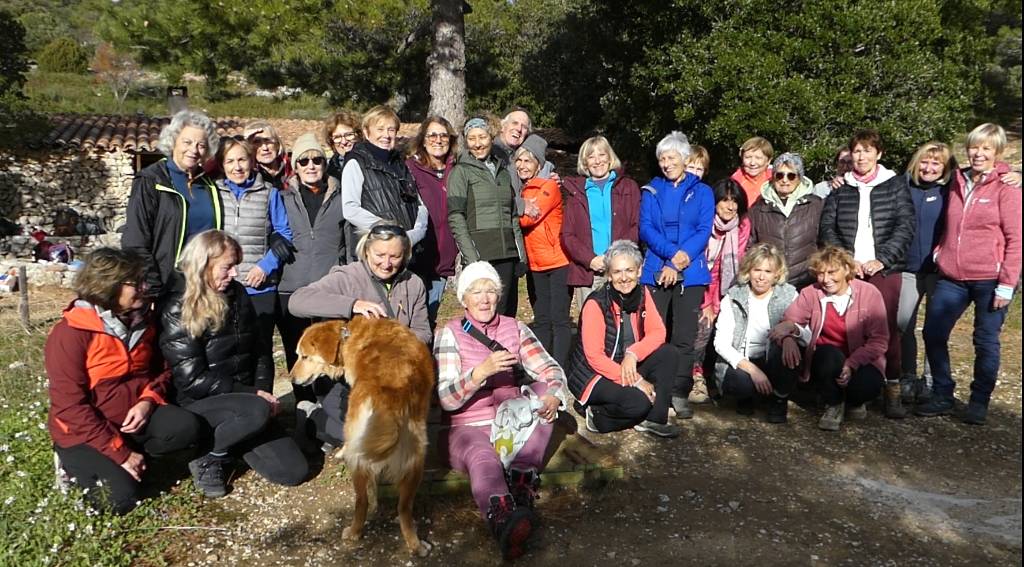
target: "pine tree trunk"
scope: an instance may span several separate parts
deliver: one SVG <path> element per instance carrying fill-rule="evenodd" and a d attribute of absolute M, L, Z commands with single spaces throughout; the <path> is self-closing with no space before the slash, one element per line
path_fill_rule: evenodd
<path fill-rule="evenodd" d="M 463 9 L 463 0 L 432 0 L 433 38 L 433 49 L 428 61 L 430 72 L 430 89 L 431 99 L 428 113 L 439 115 L 449 120 L 456 129 L 460 130 L 465 119 L 465 100 L 466 96 L 465 73 L 466 60 L 465 51 L 465 27 Z"/>

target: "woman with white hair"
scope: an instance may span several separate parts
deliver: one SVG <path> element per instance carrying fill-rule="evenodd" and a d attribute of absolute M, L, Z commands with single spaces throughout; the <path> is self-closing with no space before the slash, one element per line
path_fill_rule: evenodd
<path fill-rule="evenodd" d="M 715 211 L 715 200 L 712 190 L 695 176 L 685 172 L 685 162 L 691 151 L 687 138 L 681 132 L 672 132 L 658 143 L 656 153 L 663 176 L 656 177 L 643 187 L 639 227 L 640 240 L 647 248 L 640 282 L 649 288 L 659 312 L 668 329 L 668 341 L 679 350 L 679 364 L 672 396 L 672 404 L 678 418 L 687 419 L 693 417 L 688 398 L 693 386 L 694 339 L 703 297 L 711 278 L 705 253 L 711 233 Z"/>
<path fill-rule="evenodd" d="M 188 464 L 197 488 L 211 499 L 227 493 L 228 465 L 238 456 L 264 478 L 281 485 L 297 485 L 308 475 L 308 464 L 295 442 L 269 420 L 280 410 L 279 400 L 272 394 L 274 373 L 257 373 L 257 360 L 260 355 L 255 310 L 243 284 L 235 280 L 242 252 L 239 242 L 221 230 L 208 230 L 196 236 L 182 252 L 179 272 L 172 281 L 171 289 L 159 307 L 161 320 L 160 349 L 170 367 L 177 404 L 200 417 L 212 432 L 204 449 L 208 452 Z"/>
<path fill-rule="evenodd" d="M 499 305 L 502 283 L 498 273 L 487 261 L 477 261 L 462 269 L 457 286 L 457 297 L 465 308 L 463 317 L 453 319 L 438 332 L 434 348 L 438 366 L 438 394 L 443 413 L 440 447 L 446 448 L 452 468 L 468 475 L 473 496 L 481 515 L 488 523 L 504 558 L 513 559 L 521 555 L 536 523 L 533 506 L 540 480 L 539 475 L 558 410 L 565 408 L 568 400 L 563 371 L 524 323 L 500 314 Z M 494 435 L 496 431 L 516 432 L 509 438 Z"/>
<path fill-rule="evenodd" d="M 261 174 L 262 178 L 276 188 L 281 189 L 293 172 L 283 142 L 273 126 L 265 120 L 259 120 L 247 124 L 243 131 L 244 138 L 252 145 L 255 154 L 257 171 Z"/>
<path fill-rule="evenodd" d="M 222 228 L 222 206 L 213 180 L 205 175 L 202 165 L 217 151 L 220 141 L 214 122 L 202 112 L 182 109 L 161 132 L 158 147 L 165 158 L 143 169 L 134 179 L 127 207 L 127 219 L 122 238 L 122 248 L 138 252 L 146 262 L 146 279 L 151 295 L 158 297 L 164 294 L 174 272 L 175 266 L 185 244 L 195 235 L 206 230 Z"/>
<path fill-rule="evenodd" d="M 609 245 L 603 256 L 609 282 L 590 294 L 582 308 L 579 322 L 580 336 L 572 354 L 568 382 L 571 392 L 585 407 L 586 428 L 593 432 L 610 432 L 634 427 L 640 431 L 661 437 L 677 437 L 680 431 L 678 425 L 668 422 L 668 410 L 678 365 L 676 350 L 665 342 L 666 330 L 649 290 L 638 283 L 644 257 L 635 243 L 628 240 L 617 240 Z"/>

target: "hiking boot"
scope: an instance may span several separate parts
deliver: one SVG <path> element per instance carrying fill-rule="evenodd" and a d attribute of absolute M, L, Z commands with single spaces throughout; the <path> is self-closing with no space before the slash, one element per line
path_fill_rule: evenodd
<path fill-rule="evenodd" d="M 911 375 L 912 376 L 904 376 L 900 381 L 900 393 L 902 404 L 913 404 L 917 402 L 918 394 L 921 388 L 920 382 L 924 382 L 916 377 Z"/>
<path fill-rule="evenodd" d="M 703 370 L 698 371 L 696 366 L 694 370 L 693 380 L 694 382 L 693 387 L 688 397 L 689 403 L 699 404 L 708 403 L 710 399 L 706 382 L 703 374 Z"/>
<path fill-rule="evenodd" d="M 206 498 L 217 498 L 225 496 L 227 492 L 227 488 L 224 471 L 224 459 L 207 454 L 189 462 L 188 467 L 192 475 L 195 486 Z"/>
<path fill-rule="evenodd" d="M 538 498 L 540 482 L 540 477 L 536 470 L 532 469 L 525 470 L 509 469 L 506 474 L 506 480 L 515 503 L 517 507 L 523 507 L 533 510 L 535 502 Z"/>
<path fill-rule="evenodd" d="M 735 410 L 737 414 L 747 416 L 753 415 L 755 411 L 755 403 L 753 398 L 743 398 L 737 400 Z"/>
<path fill-rule="evenodd" d="M 838 431 L 843 421 L 844 413 L 844 403 L 827 406 L 825 411 L 819 421 L 818 425 L 819 429 L 830 431 Z"/>
<path fill-rule="evenodd" d="M 918 405 L 915 409 L 915 414 L 924 417 L 932 417 L 946 415 L 953 413 L 955 405 L 953 398 L 936 395 L 933 393 L 931 399 L 926 403 Z"/>
<path fill-rule="evenodd" d="M 587 407 L 584 413 L 585 417 L 585 425 L 588 431 L 595 433 L 600 433 L 597 427 L 595 422 L 593 409 L 591 407 Z"/>
<path fill-rule="evenodd" d="M 788 398 L 781 397 L 773 394 L 770 398 L 767 410 L 767 414 L 765 419 L 767 423 L 778 424 L 786 423 L 788 420 L 787 416 L 788 412 Z"/>
<path fill-rule="evenodd" d="M 527 508 L 517 507 L 510 493 L 499 496 L 491 496 L 487 516 L 487 521 L 492 533 L 498 542 L 503 559 L 512 560 L 522 556 L 526 549 L 526 543 L 532 531 L 535 520 L 533 513 Z"/>
<path fill-rule="evenodd" d="M 645 420 L 633 428 L 637 431 L 648 433 L 665 438 L 673 438 L 678 437 L 681 432 L 681 428 L 677 425 L 668 423 L 661 424 L 649 420 Z"/>
<path fill-rule="evenodd" d="M 970 401 L 961 420 L 966 424 L 977 425 L 984 425 L 986 422 L 988 405 L 982 402 Z"/>
<path fill-rule="evenodd" d="M 865 420 L 867 417 L 867 409 L 866 404 L 862 404 L 855 406 L 850 406 L 846 407 L 846 419 L 853 421 L 854 420 Z"/>
<path fill-rule="evenodd" d="M 672 406 L 676 414 L 677 419 L 691 419 L 693 416 L 693 411 L 689 403 L 688 397 L 672 396 Z"/>
<path fill-rule="evenodd" d="M 907 413 L 901 402 L 901 385 L 900 381 L 894 380 L 886 381 L 884 388 L 885 412 L 886 417 L 892 419 L 902 419 L 907 417 Z"/>

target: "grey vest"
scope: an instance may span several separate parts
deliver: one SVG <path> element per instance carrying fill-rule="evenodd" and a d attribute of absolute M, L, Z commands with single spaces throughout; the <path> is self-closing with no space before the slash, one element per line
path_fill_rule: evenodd
<path fill-rule="evenodd" d="M 732 346 L 739 351 L 744 352 L 745 348 L 749 309 L 750 287 L 746 284 L 739 284 L 730 288 L 726 293 L 731 300 L 735 324 L 732 340 Z M 774 327 L 782 320 L 786 310 L 795 300 L 798 294 L 796 288 L 788 283 L 781 283 L 775 286 L 772 296 L 768 303 L 768 312 L 770 325 Z M 720 390 L 729 365 L 720 356 L 715 365 L 715 376 Z M 775 345 L 770 343 L 769 350 L 773 349 Z"/>
<path fill-rule="evenodd" d="M 289 293 L 320 279 L 334 266 L 344 264 L 346 243 L 344 237 L 345 223 L 342 213 L 340 182 L 337 178 L 327 177 L 327 191 L 314 223 L 310 224 L 308 214 L 299 191 L 299 181 L 295 176 L 286 183 L 285 189 L 281 191 L 293 237 L 293 243 L 296 249 L 294 262 L 284 266 L 278 290 L 283 293 Z"/>
<path fill-rule="evenodd" d="M 242 247 L 243 257 L 237 268 L 238 272 L 237 281 L 244 283 L 245 277 L 252 268 L 267 252 L 267 238 L 272 230 L 269 214 L 269 202 L 272 186 L 264 181 L 258 173 L 253 185 L 243 193 L 240 199 L 236 198 L 224 179 L 218 180 L 216 184 L 223 204 L 223 230 L 236 239 Z M 268 274 L 263 286 L 272 285 L 278 280 L 276 274 Z"/>

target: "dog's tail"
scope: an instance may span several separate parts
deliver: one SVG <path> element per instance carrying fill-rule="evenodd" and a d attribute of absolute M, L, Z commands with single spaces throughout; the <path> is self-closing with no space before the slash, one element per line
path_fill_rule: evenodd
<path fill-rule="evenodd" d="M 370 418 L 362 444 L 362 451 L 366 458 L 372 461 L 380 461 L 385 460 L 399 442 L 400 432 L 400 425 L 394 414 L 375 413 Z"/>

